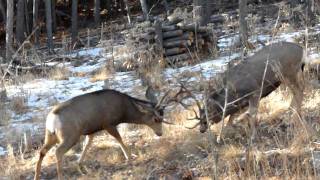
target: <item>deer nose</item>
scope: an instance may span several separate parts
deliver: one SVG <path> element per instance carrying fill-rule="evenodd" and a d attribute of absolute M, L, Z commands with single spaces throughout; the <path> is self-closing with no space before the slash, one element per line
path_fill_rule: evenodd
<path fill-rule="evenodd" d="M 154 133 L 158 136 L 162 136 L 163 132 L 162 134 L 162 131 L 159 131 Z"/>
<path fill-rule="evenodd" d="M 200 131 L 201 133 L 205 133 L 207 129 L 208 128 L 200 127 Z"/>

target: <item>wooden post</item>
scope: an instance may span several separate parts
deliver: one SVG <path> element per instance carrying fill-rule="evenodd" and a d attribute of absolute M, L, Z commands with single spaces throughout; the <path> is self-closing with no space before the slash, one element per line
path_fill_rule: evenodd
<path fill-rule="evenodd" d="M 104 41 L 103 40 L 104 27 L 104 23 L 102 23 L 101 26 L 101 30 L 100 34 L 101 38 L 100 36 L 100 42 Z"/>
<path fill-rule="evenodd" d="M 87 32 L 87 48 L 91 47 L 90 46 L 90 29 L 88 27 Z"/>

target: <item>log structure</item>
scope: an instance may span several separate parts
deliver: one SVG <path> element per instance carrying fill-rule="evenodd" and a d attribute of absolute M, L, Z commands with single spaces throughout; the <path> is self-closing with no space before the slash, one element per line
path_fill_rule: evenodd
<path fill-rule="evenodd" d="M 139 51 L 143 45 L 149 45 L 149 47 L 157 47 L 153 48 L 161 51 L 154 51 L 158 56 L 163 58 L 167 65 L 181 66 L 191 64 L 194 57 L 198 57 L 202 55 L 208 54 L 213 46 L 217 47 L 215 35 L 213 34 L 213 30 L 208 27 L 201 27 L 197 26 L 192 23 L 185 23 L 187 21 L 178 16 L 169 16 L 164 20 L 156 20 L 152 23 L 147 23 L 145 22 L 131 32 L 131 42 L 135 42 L 136 45 L 134 49 L 135 51 Z M 146 51 L 146 49 L 149 53 L 152 48 L 145 48 L 141 51 Z M 194 55 L 197 53 L 197 56 Z M 159 55 L 158 53 L 162 53 Z"/>

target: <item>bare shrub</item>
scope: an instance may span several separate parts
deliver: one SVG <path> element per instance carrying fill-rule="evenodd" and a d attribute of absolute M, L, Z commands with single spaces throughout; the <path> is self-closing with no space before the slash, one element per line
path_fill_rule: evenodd
<path fill-rule="evenodd" d="M 54 68 L 54 69 L 50 71 L 49 76 L 50 79 L 57 80 L 68 80 L 68 79 L 71 74 L 70 70 L 66 67 L 58 67 Z"/>
<path fill-rule="evenodd" d="M 0 126 L 2 126 L 7 125 L 11 118 L 11 116 L 10 112 L 9 112 L 6 104 L 4 103 L 2 102 L 4 101 L 0 101 Z"/>
<path fill-rule="evenodd" d="M 22 95 L 18 95 L 20 96 L 16 96 L 11 99 L 11 107 L 14 112 L 18 114 L 22 114 L 25 113 L 28 109 L 28 105 L 26 103 L 26 97 Z"/>
<path fill-rule="evenodd" d="M 113 72 L 112 71 L 108 66 L 105 66 L 97 70 L 92 73 L 92 77 L 90 78 L 90 82 L 102 81 L 106 79 L 111 76 Z"/>
<path fill-rule="evenodd" d="M 9 179 L 20 179 L 21 171 L 18 161 L 19 161 L 15 155 L 13 148 L 10 144 L 7 147 L 8 154 L 6 160 L 5 158 L 6 163 L 5 161 L 6 166 L 4 174 L 7 175 Z"/>

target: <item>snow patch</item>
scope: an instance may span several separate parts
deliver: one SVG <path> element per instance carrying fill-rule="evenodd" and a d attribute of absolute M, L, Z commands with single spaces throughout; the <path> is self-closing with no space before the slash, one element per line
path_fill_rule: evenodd
<path fill-rule="evenodd" d="M 6 149 L 0 146 L 0 156 L 3 156 L 7 154 L 7 151 L 5 150 Z"/>
<path fill-rule="evenodd" d="M 91 57 L 94 57 L 101 56 L 102 53 L 104 49 L 102 48 L 93 48 L 91 49 L 86 49 L 78 51 L 75 53 L 70 54 L 70 56 L 75 58 L 76 57 L 82 56 L 89 57 L 87 56 Z"/>

